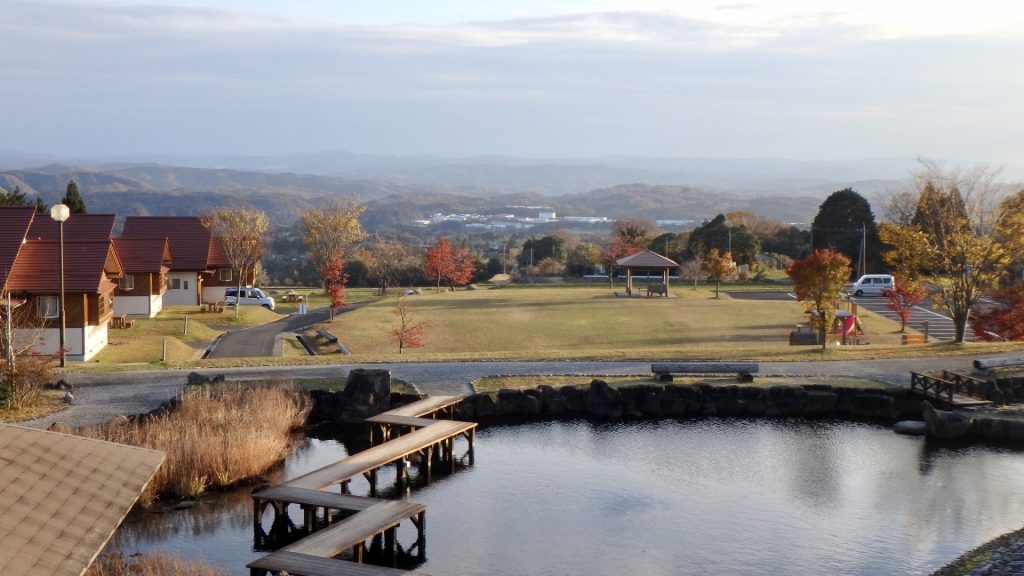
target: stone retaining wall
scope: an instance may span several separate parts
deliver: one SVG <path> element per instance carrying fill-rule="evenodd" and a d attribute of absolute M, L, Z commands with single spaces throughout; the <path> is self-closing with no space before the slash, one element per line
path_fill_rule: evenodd
<path fill-rule="evenodd" d="M 707 384 L 654 384 L 615 388 L 600 380 L 593 380 L 590 385 L 556 387 L 541 385 L 534 389 L 518 390 L 507 389 L 471 395 L 456 408 L 456 418 L 481 422 L 496 418 L 585 416 L 610 419 L 697 416 L 736 416 L 767 417 L 837 415 L 891 420 L 907 417 L 920 417 L 919 399 L 904 390 L 866 389 L 822 385 L 761 387 L 740 385 L 714 386 Z"/>

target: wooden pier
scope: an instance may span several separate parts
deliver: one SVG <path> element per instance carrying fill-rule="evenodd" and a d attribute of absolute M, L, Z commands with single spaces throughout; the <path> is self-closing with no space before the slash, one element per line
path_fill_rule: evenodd
<path fill-rule="evenodd" d="M 987 382 L 971 376 L 954 372 L 942 371 L 941 376 L 937 376 L 920 373 L 911 372 L 911 392 L 918 394 L 926 398 L 936 400 L 951 408 L 962 408 L 991 405 L 991 401 L 985 399 L 984 392 Z"/>
<path fill-rule="evenodd" d="M 440 396 L 426 398 L 367 419 L 371 432 L 371 445 L 374 429 L 379 430 L 383 443 L 273 487 L 254 492 L 254 540 L 258 546 L 270 539 L 263 527 L 263 516 L 269 506 L 275 511 L 270 533 L 279 539 L 302 538 L 249 564 L 251 576 L 286 573 L 291 576 L 397 575 L 418 573 L 362 564 L 368 552 L 373 551 L 395 566 L 399 550 L 425 560 L 425 505 L 402 500 L 376 499 L 379 470 L 391 464 L 396 464 L 395 484 L 403 488 L 409 481 L 410 460 L 417 459 L 421 476 L 429 483 L 432 463 L 436 459 L 454 471 L 456 466 L 455 441 L 462 436 L 468 441 L 468 461 L 472 464 L 475 423 L 452 420 L 454 408 L 463 398 L 456 396 Z M 403 551 L 396 534 L 399 524 L 408 519 L 417 528 L 417 540 Z M 370 497 L 351 495 L 349 491 L 351 481 L 361 475 L 369 482 Z M 288 514 L 288 506 L 299 505 L 303 512 L 303 526 L 295 527 Z M 349 551 L 354 562 L 334 558 Z M 323 490 L 336 484 L 340 486 L 340 493 Z M 438 415 L 447 415 L 449 419 L 437 419 Z"/>

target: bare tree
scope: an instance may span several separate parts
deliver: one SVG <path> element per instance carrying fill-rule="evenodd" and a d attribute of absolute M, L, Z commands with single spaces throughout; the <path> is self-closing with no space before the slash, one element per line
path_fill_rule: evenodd
<path fill-rule="evenodd" d="M 406 246 L 394 238 L 387 238 L 377 235 L 369 246 L 365 249 L 364 260 L 367 265 L 369 274 L 373 277 L 378 289 L 378 294 L 386 295 L 389 287 L 393 285 L 396 277 L 407 264 L 410 254 Z"/>
<path fill-rule="evenodd" d="M 269 227 L 269 221 L 266 214 L 262 210 L 240 208 L 218 210 L 203 221 L 213 235 L 218 240 L 233 271 L 237 276 L 237 284 L 240 295 L 242 285 L 250 275 L 255 276 L 255 272 L 263 254 L 263 249 Z M 238 318 L 240 309 L 240 298 L 236 298 L 235 317 Z"/>

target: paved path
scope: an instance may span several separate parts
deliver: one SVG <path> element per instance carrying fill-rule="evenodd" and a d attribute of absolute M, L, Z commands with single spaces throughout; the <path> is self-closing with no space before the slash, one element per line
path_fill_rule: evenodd
<path fill-rule="evenodd" d="M 280 335 L 296 331 L 317 323 L 327 321 L 329 317 L 328 308 L 324 307 L 309 311 L 306 315 L 291 314 L 276 321 L 261 325 L 227 332 L 220 336 L 208 358 L 268 357 L 280 355 Z M 341 311 L 343 313 L 355 307 L 350 306 Z"/>
<path fill-rule="evenodd" d="M 532 362 L 463 362 L 343 364 L 212 369 L 194 370 L 207 375 L 223 374 L 230 381 L 342 378 L 353 368 L 374 368 L 391 370 L 393 376 L 411 383 L 422 392 L 430 394 L 467 394 L 471 392 L 470 382 L 478 377 L 498 375 L 564 375 L 573 374 L 596 375 L 649 374 L 651 361 L 556 361 Z M 147 371 L 108 373 L 67 373 L 65 379 L 75 385 L 75 403 L 65 411 L 25 423 L 30 426 L 44 428 L 57 421 L 73 426 L 102 423 L 117 415 L 134 415 L 152 410 L 181 391 L 190 370 L 152 370 Z M 958 356 L 939 358 L 894 359 L 865 361 L 760 362 L 762 376 L 845 376 L 865 378 L 898 386 L 909 386 L 909 372 L 913 370 L 970 369 L 973 357 Z"/>

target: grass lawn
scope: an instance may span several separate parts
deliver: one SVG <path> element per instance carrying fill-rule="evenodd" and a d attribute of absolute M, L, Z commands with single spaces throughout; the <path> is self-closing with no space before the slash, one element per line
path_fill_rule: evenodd
<path fill-rule="evenodd" d="M 407 350 L 400 357 L 390 333 L 395 324 L 394 299 L 380 300 L 337 318 L 333 324 L 323 325 L 353 351 L 352 361 L 380 360 L 503 359 L 764 359 L 797 360 L 821 358 L 821 353 L 814 347 L 788 347 L 788 334 L 796 324 L 806 321 L 801 305 L 791 300 L 748 300 L 713 297 L 713 289 L 677 289 L 674 298 L 618 298 L 603 286 L 530 289 L 488 289 L 437 293 L 428 289 L 421 295 L 404 298 L 415 321 L 426 321 L 425 348 Z M 862 320 L 870 346 L 847 346 L 843 352 L 878 355 L 883 349 L 902 354 L 908 349 L 899 345 L 898 325 L 876 314 L 862 310 Z"/>
<path fill-rule="evenodd" d="M 490 392 L 502 389 L 529 389 L 544 385 L 559 387 L 570 385 L 575 386 L 587 386 L 595 377 L 603 380 L 613 387 L 625 387 L 650 384 L 655 385 L 664 385 L 648 375 L 642 376 L 500 376 L 480 378 L 471 384 L 476 392 Z M 840 377 L 755 377 L 753 382 L 741 385 L 746 386 L 770 387 L 777 385 L 829 385 L 835 387 L 843 387 L 873 389 L 882 389 L 888 387 L 882 383 L 861 379 Z M 686 384 L 705 383 L 717 386 L 738 385 L 735 377 L 677 377 L 672 384 Z"/>

